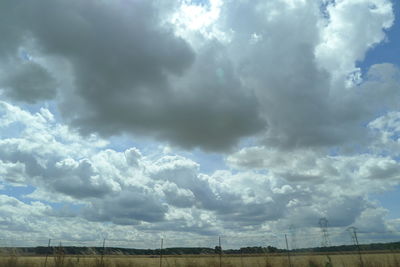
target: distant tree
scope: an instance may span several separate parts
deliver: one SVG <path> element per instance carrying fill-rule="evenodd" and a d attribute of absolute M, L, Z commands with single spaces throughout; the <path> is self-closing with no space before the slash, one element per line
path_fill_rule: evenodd
<path fill-rule="evenodd" d="M 222 252 L 222 250 L 220 246 L 216 246 L 214 250 L 215 254 L 221 254 Z"/>
<path fill-rule="evenodd" d="M 270 253 L 274 253 L 278 252 L 278 248 L 272 246 L 268 246 L 267 249 L 268 252 Z"/>

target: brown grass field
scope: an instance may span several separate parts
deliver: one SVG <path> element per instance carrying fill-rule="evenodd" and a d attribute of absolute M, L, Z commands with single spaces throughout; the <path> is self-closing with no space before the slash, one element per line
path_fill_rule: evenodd
<path fill-rule="evenodd" d="M 279 254 L 279 255 L 245 256 L 236 256 L 224 255 L 220 264 L 220 260 L 218 256 L 164 256 L 160 266 L 160 258 L 157 256 L 152 257 L 144 256 L 112 256 L 106 255 L 102 261 L 100 256 L 75 256 L 53 255 L 49 256 L 46 263 L 45 257 L 31 256 L 0 256 L 0 266 L 3 267 L 92 267 L 157 267 L 161 266 L 166 267 L 217 267 L 221 266 L 228 267 L 266 267 L 281 266 L 304 267 L 330 266 L 347 267 L 357 266 L 372 267 L 400 267 L 400 254 L 390 253 L 366 253 L 362 255 L 363 263 L 362 266 L 358 254 L 333 254 L 329 256 L 331 260 L 331 266 L 326 255 L 291 255 L 291 266 L 289 263 L 287 255 Z"/>

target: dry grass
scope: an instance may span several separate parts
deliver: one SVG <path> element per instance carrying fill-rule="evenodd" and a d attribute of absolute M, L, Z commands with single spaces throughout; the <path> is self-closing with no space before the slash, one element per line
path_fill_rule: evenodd
<path fill-rule="evenodd" d="M 160 266 L 160 259 L 155 257 L 125 256 L 106 256 L 102 262 L 100 256 L 67 256 L 61 253 L 49 256 L 46 267 L 156 267 Z M 358 255 L 352 254 L 344 255 L 330 255 L 331 262 L 327 256 L 319 255 L 299 255 L 291 257 L 292 267 L 327 267 L 331 266 L 338 267 L 357 267 L 361 265 Z M 283 255 L 279 256 L 223 256 L 221 265 L 224 267 L 268 267 L 289 266 L 287 257 Z M 162 267 L 220 267 L 219 257 L 209 256 L 164 256 L 162 263 Z M 10 256 L 0 256 L 0 266 L 5 267 L 44 267 L 45 257 L 25 256 L 12 255 Z M 363 259 L 364 267 L 400 267 L 400 254 L 367 254 L 363 255 Z"/>

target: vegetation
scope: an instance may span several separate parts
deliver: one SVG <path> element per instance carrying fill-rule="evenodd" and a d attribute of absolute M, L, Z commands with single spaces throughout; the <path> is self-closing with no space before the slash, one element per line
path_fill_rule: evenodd
<path fill-rule="evenodd" d="M 331 267 L 335 266 L 346 267 L 360 266 L 365 267 L 400 267 L 400 242 L 392 243 L 361 245 L 361 255 L 357 253 L 355 246 L 336 246 L 321 248 L 300 249 L 288 251 L 269 246 L 265 247 L 245 247 L 238 249 L 223 250 L 218 246 L 213 249 L 205 247 L 182 247 L 161 249 L 144 249 L 108 248 L 96 247 L 92 248 L 84 247 L 64 247 L 60 245 L 56 247 L 43 247 L 3 248 L 0 258 L 0 267 L 11 267 L 146 267 L 159 266 L 170 267 L 174 266 L 181 267 L 248 267 L 269 267 L 280 266 L 303 267 Z M 162 251 L 163 259 L 160 257 Z"/>
<path fill-rule="evenodd" d="M 5 267 L 103 267 L 151 267 L 160 266 L 160 258 L 147 256 L 108 256 L 103 259 L 99 256 L 83 256 L 79 255 L 71 256 L 67 256 L 64 254 L 55 254 L 48 258 L 46 265 L 45 262 L 45 257 L 29 256 L 7 256 L 0 257 L 0 266 Z M 331 263 L 326 256 L 320 255 L 296 255 L 291 258 L 292 267 L 327 267 L 331 266 L 350 267 L 355 267 L 362 266 L 356 253 L 347 255 L 331 255 Z M 224 255 L 222 258 L 221 266 L 226 267 L 268 267 L 289 266 L 286 255 L 280 254 L 271 255 L 266 254 L 262 256 L 236 255 Z M 199 256 L 169 256 L 162 258 L 162 267 L 220 267 L 219 256 Z M 400 267 L 400 255 L 391 253 L 381 254 L 363 254 L 363 267 Z"/>
<path fill-rule="evenodd" d="M 177 247 L 173 248 L 166 248 L 162 250 L 162 255 L 208 255 L 219 254 L 221 248 L 217 247 L 213 248 L 203 247 Z M 266 247 L 243 247 L 239 249 L 230 249 L 221 251 L 224 254 L 253 254 L 276 253 L 283 253 L 288 251 L 286 250 L 270 246 Z M 160 255 L 160 249 L 139 249 L 127 248 L 107 247 L 104 254 L 113 255 Z M 337 252 L 352 252 L 357 251 L 357 247 L 353 245 L 344 245 L 340 246 L 320 247 L 290 250 L 291 252 L 302 253 L 314 253 Z M 103 247 L 87 247 L 65 246 L 61 250 L 68 255 L 84 255 L 103 254 Z M 360 251 L 400 251 L 400 242 L 393 242 L 391 243 L 379 243 L 360 245 Z M 61 248 L 57 247 L 18 247 L 18 253 L 24 255 L 39 255 L 54 254 Z M 3 251 L 10 251 L 5 254 L 15 254 L 11 248 L 3 248 Z"/>

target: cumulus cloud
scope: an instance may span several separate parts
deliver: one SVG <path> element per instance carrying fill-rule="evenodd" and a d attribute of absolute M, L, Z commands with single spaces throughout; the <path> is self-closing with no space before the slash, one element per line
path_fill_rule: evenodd
<path fill-rule="evenodd" d="M 369 49 L 385 39 L 385 32 L 393 23 L 392 3 L 388 0 L 324 1 L 210 1 L 201 6 L 187 1 L 88 1 L 46 1 L 4 1 L 0 3 L 1 35 L 4 40 L 0 44 L 0 123 L 0 180 L 3 186 L 30 185 L 36 189 L 25 198 L 38 200 L 27 204 L 1 194 L 5 208 L 12 202 L 17 205 L 22 218 L 51 216 L 55 223 L 62 216 L 69 219 L 65 226 L 76 224 L 80 236 L 88 236 L 94 233 L 83 226 L 85 222 L 95 227 L 111 222 L 117 236 L 133 224 L 136 230 L 190 232 L 203 234 L 281 230 L 295 223 L 298 227 L 313 228 L 320 217 L 327 217 L 332 227 L 356 225 L 375 231 L 393 229 L 397 223 L 384 220 L 385 210 L 369 199 L 369 194 L 385 191 L 398 185 L 399 123 L 399 66 L 384 63 L 373 65 L 364 76 L 356 66 Z M 237 151 L 225 156 L 227 165 L 209 173 L 202 173 L 200 164 L 191 157 L 173 153 L 175 146 L 190 150 L 196 148 L 208 151 Z M 119 135 L 148 138 L 170 144 L 168 155 L 156 150 L 149 155 L 140 149 L 124 144 L 118 148 L 106 138 Z M 46 204 L 56 202 L 79 206 L 75 209 L 59 212 Z M 44 226 L 35 219 L 30 231 Z M 16 218 L 17 214 L 5 213 L 6 218 Z M 369 229 L 362 220 L 371 220 Z M 38 214 L 28 213 L 31 206 Z"/>
<path fill-rule="evenodd" d="M 237 169 L 251 168 L 240 172 L 220 170 L 210 174 L 200 173 L 199 163 L 182 156 L 161 154 L 155 158 L 144 155 L 135 147 L 119 152 L 106 147 L 107 143 L 95 138 L 81 139 L 77 133 L 55 122 L 48 110 L 31 113 L 3 102 L 1 131 L 4 135 L 0 144 L 0 176 L 4 184 L 20 184 L 34 186 L 36 191 L 25 197 L 42 201 L 59 202 L 79 205 L 79 209 L 60 211 L 47 210 L 45 216 L 77 218 L 95 223 L 110 222 L 116 225 L 133 225 L 142 230 L 182 231 L 209 234 L 234 231 L 245 228 L 249 231 L 259 230 L 268 225 L 289 225 L 294 223 L 299 227 L 313 227 L 321 216 L 329 218 L 332 227 L 344 227 L 356 223 L 359 218 L 380 209 L 368 200 L 368 194 L 386 190 L 399 183 L 397 174 L 398 163 L 387 157 L 370 154 L 349 156 L 326 156 L 314 151 L 300 151 L 296 153 L 276 150 L 269 150 L 263 147 L 247 148 L 229 157 L 228 162 Z M 18 136 L 7 137 L 7 131 L 13 131 L 11 125 L 18 125 L 23 129 Z M 265 158 L 255 164 L 240 158 L 252 159 L 255 152 L 257 158 Z M 267 169 L 267 173 L 253 171 L 256 165 L 258 169 Z M 387 230 L 387 224 L 382 221 L 380 230 Z"/>
<path fill-rule="evenodd" d="M 385 31 L 392 26 L 394 18 L 392 11 L 392 2 L 384 0 L 371 0 L 369 1 L 335 1 L 329 2 L 325 8 L 326 22 L 322 24 L 321 37 L 321 41 L 316 48 L 316 56 L 319 64 L 331 71 L 335 79 L 341 79 L 353 71 L 357 71 L 355 66 L 357 61 L 362 61 L 367 50 L 385 39 Z"/>
<path fill-rule="evenodd" d="M 0 202 L 2 207 L 1 212 L 2 218 L 0 222 L 0 226 L 4 231 L 20 233 L 26 233 L 33 232 L 37 231 L 36 225 L 32 222 L 29 222 L 28 218 L 36 220 L 40 219 L 44 212 L 45 212 L 51 208 L 39 202 L 33 202 L 29 205 L 22 202 L 12 197 L 0 195 Z"/>

